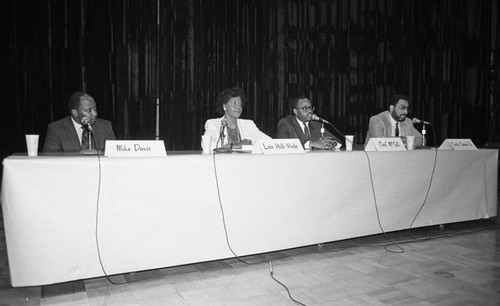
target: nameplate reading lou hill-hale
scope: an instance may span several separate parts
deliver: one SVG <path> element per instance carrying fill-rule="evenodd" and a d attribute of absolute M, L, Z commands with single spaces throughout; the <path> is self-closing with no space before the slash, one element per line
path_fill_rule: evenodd
<path fill-rule="evenodd" d="M 365 148 L 365 151 L 406 151 L 405 145 L 403 143 L 401 138 L 397 137 L 391 137 L 383 138 L 385 137 L 381 137 L 377 138 L 371 138 Z"/>
<path fill-rule="evenodd" d="M 477 148 L 470 139 L 446 139 L 439 148 L 441 150 L 477 150 Z"/>
<path fill-rule="evenodd" d="M 301 144 L 299 139 L 269 139 L 267 140 L 261 140 L 259 143 L 263 154 L 290 154 L 305 153 L 305 152 Z"/>
<path fill-rule="evenodd" d="M 136 141 L 130 140 L 107 140 L 105 148 L 105 156 L 110 157 L 159 157 L 166 156 L 166 152 L 163 140 L 140 140 Z"/>

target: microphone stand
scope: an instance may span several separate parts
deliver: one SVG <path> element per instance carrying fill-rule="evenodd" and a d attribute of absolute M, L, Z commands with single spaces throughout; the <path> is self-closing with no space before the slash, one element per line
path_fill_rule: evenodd
<path fill-rule="evenodd" d="M 426 145 L 426 135 L 425 137 L 426 133 L 425 124 L 423 124 L 422 131 L 422 135 L 423 137 L 422 142 L 422 146 L 425 147 Z"/>
<path fill-rule="evenodd" d="M 224 131 L 225 129 L 225 125 L 223 124 L 221 124 L 220 136 L 219 136 L 221 140 L 221 147 L 225 146 L 224 145 L 224 139 L 225 135 Z"/>
<path fill-rule="evenodd" d="M 84 149 L 79 152 L 80 155 L 98 155 L 99 153 L 97 150 L 93 149 L 92 150 L 92 145 L 93 131 L 89 124 L 84 128 L 86 129 L 88 133 L 88 137 L 89 149 Z"/>
<path fill-rule="evenodd" d="M 221 126 L 219 138 L 221 143 L 221 147 L 215 148 L 213 150 L 214 153 L 230 153 L 232 150 L 228 148 L 224 148 L 224 140 L 225 134 L 224 132 L 226 125 L 224 122 L 221 122 Z"/>

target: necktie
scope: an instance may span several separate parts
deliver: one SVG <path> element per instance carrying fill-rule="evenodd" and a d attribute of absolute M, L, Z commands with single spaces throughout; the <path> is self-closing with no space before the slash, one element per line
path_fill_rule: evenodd
<path fill-rule="evenodd" d="M 310 132 L 307 124 L 304 123 L 304 135 L 305 133 L 306 140 L 310 140 Z"/>
<path fill-rule="evenodd" d="M 399 124 L 397 121 L 395 129 L 395 136 L 398 137 L 399 137 Z"/>
<path fill-rule="evenodd" d="M 83 127 L 81 127 L 83 131 L 82 134 L 82 149 L 89 149 L 89 134 L 87 130 L 82 126 Z"/>

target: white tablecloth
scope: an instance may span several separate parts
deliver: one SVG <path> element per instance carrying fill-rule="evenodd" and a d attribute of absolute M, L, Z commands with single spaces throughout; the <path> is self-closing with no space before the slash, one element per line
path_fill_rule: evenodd
<path fill-rule="evenodd" d="M 222 154 L 214 156 L 221 202 L 219 203 L 213 155 L 171 155 L 160 158 L 110 158 L 90 156 L 41 156 L 33 158 L 15 155 L 5 159 L 1 196 L 12 286 L 33 286 L 103 276 L 104 272 L 99 260 L 99 254 L 105 271 L 108 275 L 234 257 L 227 245 L 221 208 L 224 214 L 229 243 L 237 256 L 260 253 L 373 234 L 408 228 L 422 206 L 412 227 L 418 227 L 491 217 L 497 215 L 497 186 L 498 150 L 456 151 L 437 151 L 436 166 L 428 194 L 436 150 L 418 150 L 405 152 L 318 152 L 288 155 Z"/>

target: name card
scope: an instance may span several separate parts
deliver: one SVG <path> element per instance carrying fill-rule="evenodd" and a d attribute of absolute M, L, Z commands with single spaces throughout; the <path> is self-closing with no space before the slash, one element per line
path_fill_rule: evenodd
<path fill-rule="evenodd" d="M 107 140 L 105 147 L 105 156 L 110 157 L 162 157 L 167 156 L 163 140 L 139 140 L 135 141 L 131 140 Z"/>
<path fill-rule="evenodd" d="M 260 140 L 259 144 L 263 154 L 292 154 L 305 153 L 305 152 L 301 144 L 299 139 L 269 139 L 267 140 Z"/>
<path fill-rule="evenodd" d="M 365 148 L 365 151 L 406 151 L 405 145 L 403 143 L 401 138 L 397 137 L 390 137 L 384 138 L 380 137 L 382 138 L 370 138 L 370 139 Z"/>
<path fill-rule="evenodd" d="M 441 145 L 438 149 L 443 150 L 477 150 L 477 148 L 470 139 L 446 139 Z"/>

